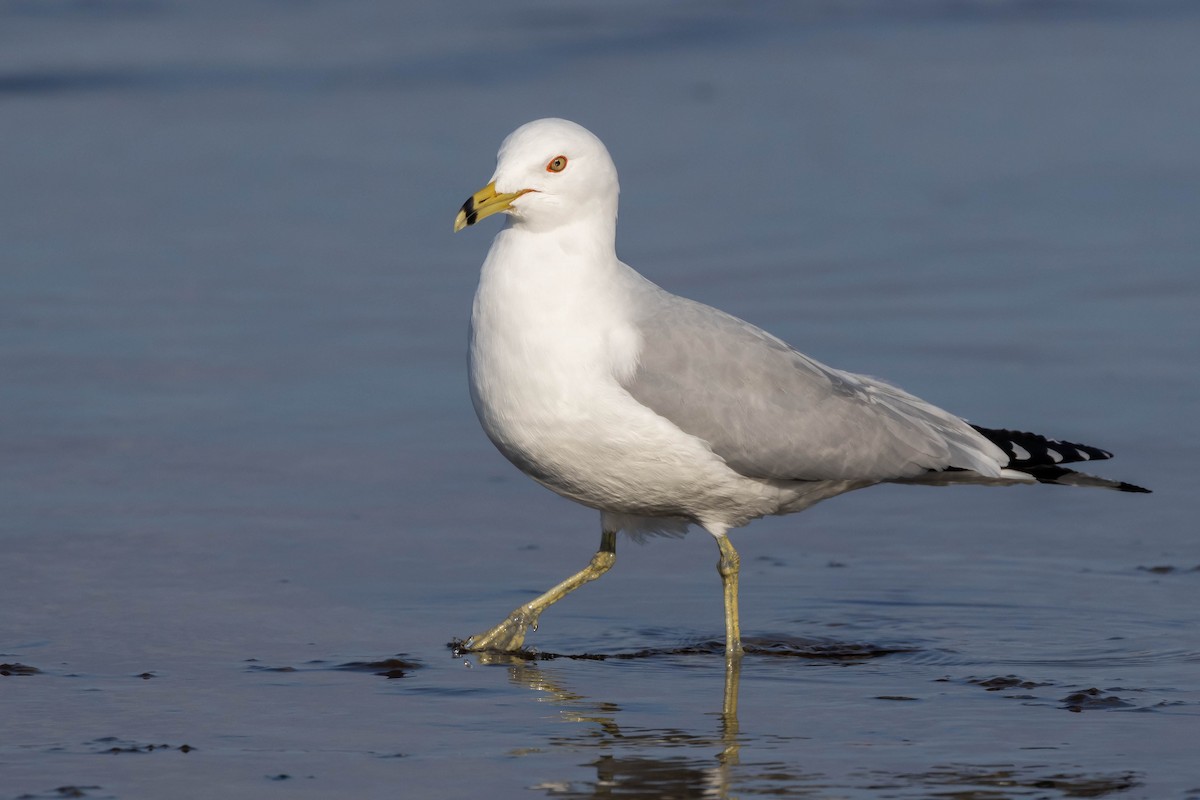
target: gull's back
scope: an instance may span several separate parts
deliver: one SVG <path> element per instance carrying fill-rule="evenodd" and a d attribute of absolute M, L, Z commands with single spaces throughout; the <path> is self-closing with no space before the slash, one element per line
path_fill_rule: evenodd
<path fill-rule="evenodd" d="M 711 307 L 654 289 L 640 292 L 636 325 L 643 343 L 635 373 L 623 384 L 633 397 L 690 434 L 705 440 L 734 470 L 748 477 L 781 480 L 856 480 L 879 481 L 912 478 L 925 472 L 956 468 L 995 478 L 1008 457 L 961 419 L 881 381 L 826 367 L 753 325 Z"/>

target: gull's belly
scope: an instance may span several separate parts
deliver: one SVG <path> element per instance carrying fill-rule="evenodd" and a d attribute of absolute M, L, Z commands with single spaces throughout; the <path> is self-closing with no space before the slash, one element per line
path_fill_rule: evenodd
<path fill-rule="evenodd" d="M 473 352 L 471 368 L 472 396 L 481 425 L 498 449 L 523 472 L 561 495 L 600 510 L 633 515 L 703 517 L 713 505 L 737 504 L 748 489 L 759 495 L 760 487 L 745 486 L 750 482 L 733 472 L 703 443 L 635 401 L 614 379 L 572 368 L 556 370 L 530 364 L 521 369 L 496 370 L 485 353 Z"/>

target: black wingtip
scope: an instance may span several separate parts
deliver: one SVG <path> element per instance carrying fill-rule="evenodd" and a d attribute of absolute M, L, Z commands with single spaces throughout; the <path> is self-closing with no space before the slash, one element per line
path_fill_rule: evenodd
<path fill-rule="evenodd" d="M 1035 465 L 1027 467 L 1022 467 L 1018 469 L 1036 480 L 1040 483 L 1084 487 L 1103 488 L 1132 493 L 1152 493 L 1147 489 L 1137 485 L 1080 472 L 1076 470 L 1056 465 Z"/>
<path fill-rule="evenodd" d="M 1029 466 L 1049 465 L 1112 459 L 1111 452 L 1092 446 L 1050 438 L 1030 432 L 1005 429 L 993 429 L 972 425 L 974 429 L 1005 452 L 1010 458 L 1009 466 L 1019 469 Z"/>

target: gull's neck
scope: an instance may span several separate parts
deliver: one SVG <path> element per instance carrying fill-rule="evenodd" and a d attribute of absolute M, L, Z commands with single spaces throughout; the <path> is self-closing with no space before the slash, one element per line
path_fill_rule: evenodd
<path fill-rule="evenodd" d="M 601 320 L 620 318 L 628 283 L 627 269 L 617 258 L 615 252 L 615 216 L 611 213 L 603 217 L 589 215 L 552 227 L 538 227 L 526 220 L 512 219 L 496 237 L 482 268 L 473 313 L 474 324 L 508 329 L 523 336 L 549 335 L 570 328 L 602 326 Z"/>
<path fill-rule="evenodd" d="M 590 273 L 609 270 L 618 263 L 615 251 L 616 214 L 590 214 L 568 222 L 549 225 L 513 218 L 495 238 L 484 269 L 501 267 L 506 271 L 510 270 L 539 272 L 546 271 L 576 273 Z"/>
<path fill-rule="evenodd" d="M 616 203 L 599 200 L 584 208 L 576 208 L 569 219 L 554 213 L 543 213 L 532 218 L 508 217 L 506 227 L 512 230 L 544 237 L 547 242 L 553 241 L 565 245 L 573 241 L 584 247 L 615 250 L 617 215 Z"/>

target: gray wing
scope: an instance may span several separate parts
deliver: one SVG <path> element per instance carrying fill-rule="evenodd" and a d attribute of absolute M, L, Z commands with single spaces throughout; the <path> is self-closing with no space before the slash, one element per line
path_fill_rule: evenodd
<path fill-rule="evenodd" d="M 831 368 L 809 358 L 759 328 L 713 308 L 674 296 L 649 283 L 640 295 L 635 322 L 643 339 L 638 368 L 623 386 L 636 399 L 686 432 L 702 439 L 737 472 L 752 477 L 792 480 L 897 480 L 951 467 L 997 476 L 1008 457 L 959 418 L 883 382 Z"/>

